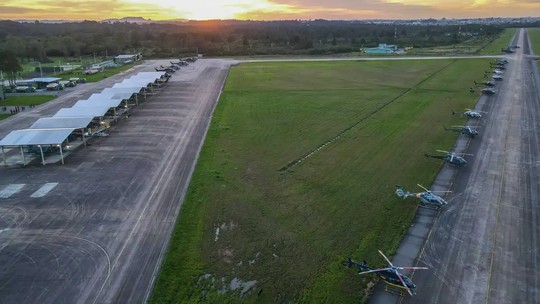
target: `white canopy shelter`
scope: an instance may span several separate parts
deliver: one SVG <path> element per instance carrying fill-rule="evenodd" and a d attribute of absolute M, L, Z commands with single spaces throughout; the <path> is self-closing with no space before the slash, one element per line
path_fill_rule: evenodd
<path fill-rule="evenodd" d="M 118 107 L 122 103 L 123 99 L 107 99 L 103 98 L 105 99 L 84 100 L 80 100 L 76 102 L 73 106 L 73 108 L 79 108 L 98 107 L 103 107 L 107 106 L 109 108 L 113 108 Z"/>
<path fill-rule="evenodd" d="M 39 147 L 43 164 L 45 164 L 45 162 L 42 145 L 57 145 L 59 146 L 62 163 L 64 165 L 64 161 L 62 148 L 62 144 L 75 129 L 76 128 L 62 128 L 60 129 L 28 129 L 12 131 L 0 141 L 0 145 L 2 152 L 4 165 L 7 165 L 4 150 L 5 147 L 16 146 L 20 147 L 24 165 L 26 163 L 24 153 L 23 146 L 37 146 Z"/>
<path fill-rule="evenodd" d="M 109 106 L 98 106 L 94 107 L 87 107 L 67 108 L 63 108 L 58 111 L 53 117 L 103 117 L 107 113 L 110 108 Z"/>
<path fill-rule="evenodd" d="M 65 128 L 82 129 L 87 127 L 93 119 L 93 117 L 50 117 L 46 118 L 41 118 L 34 123 L 29 129 L 42 129 Z"/>

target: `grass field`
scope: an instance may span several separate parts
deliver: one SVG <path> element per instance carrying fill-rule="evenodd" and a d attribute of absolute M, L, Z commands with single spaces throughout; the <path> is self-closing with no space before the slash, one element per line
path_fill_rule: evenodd
<path fill-rule="evenodd" d="M 4 119 L 12 115 L 8 114 L 0 114 L 0 120 Z"/>
<path fill-rule="evenodd" d="M 450 55 L 469 54 L 473 54 L 477 53 L 484 47 L 492 42 L 493 40 L 487 37 L 475 37 L 468 40 L 458 44 L 449 45 L 445 46 L 429 47 L 425 48 L 415 48 L 408 52 L 409 55 Z"/>
<path fill-rule="evenodd" d="M 380 266 L 384 264 L 377 252 L 381 249 L 390 256 L 394 253 L 416 210 L 415 200 L 403 201 L 394 196 L 394 185 L 399 183 L 410 188 L 417 183 L 429 186 L 441 165 L 437 160 L 423 158 L 423 153 L 439 149 L 450 149 L 456 136 L 442 130 L 444 126 L 464 123 L 461 119 L 452 117 L 451 110 L 473 106 L 478 96 L 467 91 L 474 80 L 480 79 L 489 60 L 443 60 L 344 62 L 274 63 L 243 64 L 232 69 L 212 121 L 163 265 L 151 298 L 151 303 L 222 303 L 255 302 L 356 303 L 365 301 L 374 276 L 358 276 L 355 271 L 345 269 L 340 263 L 348 256 Z M 297 165 L 283 171 L 279 169 L 339 134 L 343 134 Z"/>
<path fill-rule="evenodd" d="M 74 57 L 69 58 L 59 57 L 49 57 L 48 59 L 53 62 L 47 63 L 41 63 L 41 67 L 49 67 L 65 65 L 71 64 L 72 65 L 76 65 L 87 66 L 95 63 L 93 56 L 85 56 L 81 57 L 74 58 Z M 39 67 L 39 64 L 36 60 L 31 62 L 26 62 L 20 63 L 23 69 L 23 73 L 34 72 L 36 67 Z M 99 62 L 105 59 L 99 57 L 95 60 Z"/>
<path fill-rule="evenodd" d="M 517 30 L 516 28 L 506 28 L 501 34 L 499 37 L 489 44 L 487 45 L 482 49 L 481 48 L 480 54 L 491 55 L 498 55 L 502 54 L 501 49 L 502 48 L 506 48 L 510 43 Z"/>
<path fill-rule="evenodd" d="M 136 62 L 136 63 L 124 65 L 117 68 L 107 69 L 102 72 L 97 73 L 92 75 L 84 75 L 82 69 L 73 70 L 55 74 L 49 76 L 53 77 L 54 76 L 62 78 L 64 80 L 69 80 L 69 78 L 85 78 L 89 82 L 96 82 L 108 77 L 109 77 L 131 68 L 137 64 L 140 64 L 140 62 Z"/>
<path fill-rule="evenodd" d="M 0 106 L 20 106 L 39 105 L 49 101 L 55 98 L 55 96 L 51 95 L 29 95 L 27 96 L 10 96 L 4 101 L 0 101 Z"/>
<path fill-rule="evenodd" d="M 529 37 L 531 42 L 531 46 L 535 55 L 540 55 L 540 28 L 530 28 L 528 29 Z M 537 63 L 538 68 L 540 69 L 540 59 Z"/>

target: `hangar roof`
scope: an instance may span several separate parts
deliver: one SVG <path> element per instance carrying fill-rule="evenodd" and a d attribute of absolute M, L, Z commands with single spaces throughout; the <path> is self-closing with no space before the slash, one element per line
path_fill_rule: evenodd
<path fill-rule="evenodd" d="M 104 98 L 98 99 L 80 100 L 75 103 L 72 107 L 75 108 L 79 108 L 98 107 L 106 106 L 109 108 L 118 107 L 121 103 L 123 99 L 116 99 L 106 98 L 102 96 Z"/>
<path fill-rule="evenodd" d="M 37 145 L 46 145 L 61 144 L 76 128 L 63 128 L 61 129 L 28 129 L 12 131 L 5 137 L 0 141 L 0 146 L 14 146 Z"/>
<path fill-rule="evenodd" d="M 110 106 L 99 106 L 95 107 L 85 107 L 67 108 L 63 108 L 58 111 L 53 117 L 101 117 L 105 115 L 110 108 Z"/>
<path fill-rule="evenodd" d="M 94 117 L 48 117 L 46 118 L 41 118 L 34 123 L 29 129 L 38 129 L 59 128 L 74 128 L 79 129 L 87 127 L 90 123 Z"/>

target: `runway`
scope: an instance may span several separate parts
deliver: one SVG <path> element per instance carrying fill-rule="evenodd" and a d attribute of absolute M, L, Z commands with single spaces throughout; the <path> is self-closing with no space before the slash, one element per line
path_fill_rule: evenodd
<path fill-rule="evenodd" d="M 467 152 L 472 153 L 467 166 L 457 172 L 447 208 L 441 211 L 434 223 L 418 262 L 418 266 L 429 266 L 429 270 L 415 272 L 412 278 L 417 285 L 416 296 L 401 298 L 397 302 L 410 303 L 540 303 L 540 183 L 540 107 L 538 75 L 535 62 L 528 56 L 531 52 L 527 32 L 523 29 L 517 32 L 514 43 L 523 46 L 507 57 L 510 62 L 504 74 L 504 81 L 496 88 L 497 94 L 487 98 L 483 108 L 486 113 L 480 123 L 481 136 L 471 141 Z"/>
<path fill-rule="evenodd" d="M 110 129 L 110 136 L 92 139 L 90 147 L 78 149 L 66 159 L 66 165 L 52 164 L 46 166 L 31 164 L 24 168 L 0 167 L 0 286 L 0 303 L 143 303 L 148 296 L 180 207 L 215 105 L 229 69 L 229 60 L 201 60 L 196 63 L 175 73 L 166 87 L 148 101 L 133 109 L 132 116 Z M 99 83 L 81 85 L 79 90 L 75 90 L 31 111 L 20 113 L 0 123 L 0 137 L 14 129 L 27 127 L 38 118 L 52 114 L 60 107 L 69 106 L 78 100 L 139 71 L 149 71 L 160 62 L 151 61 L 132 70 Z"/>

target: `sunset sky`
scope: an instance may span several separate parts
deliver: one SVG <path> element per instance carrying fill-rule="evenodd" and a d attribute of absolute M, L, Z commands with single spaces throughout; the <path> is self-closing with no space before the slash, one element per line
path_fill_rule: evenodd
<path fill-rule="evenodd" d="M 161 0 L 157 1 L 139 0 L 41 0 L 37 1 L 19 0 L 2 0 L 0 4 L 0 19 L 36 19 L 45 20 L 58 19 L 81 20 L 98 20 L 131 16 L 149 18 L 154 20 L 173 19 L 251 19 L 255 20 L 310 19 L 320 18 L 329 19 L 404 19 L 431 18 L 512 17 L 540 16 L 540 0 L 364 0 L 175 0 Z"/>

